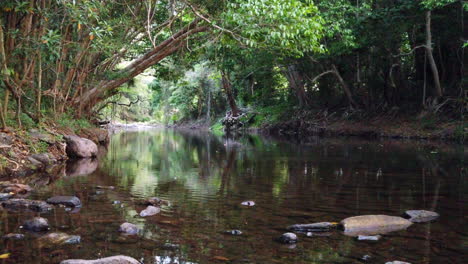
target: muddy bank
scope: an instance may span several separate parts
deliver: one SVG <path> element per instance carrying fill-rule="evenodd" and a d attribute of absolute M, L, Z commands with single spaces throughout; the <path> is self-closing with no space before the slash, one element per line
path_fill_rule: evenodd
<path fill-rule="evenodd" d="M 27 131 L 6 131 L 0 132 L 0 179 L 17 178 L 28 178 L 30 177 L 40 179 L 40 175 L 61 175 L 59 172 L 69 170 L 76 174 L 76 170 L 82 170 L 83 166 L 67 168 L 67 161 L 72 157 L 76 157 L 75 152 L 80 150 L 83 146 L 79 145 L 72 149 L 71 146 L 76 143 L 70 141 L 70 137 L 80 140 L 93 149 L 86 157 L 92 159 L 97 157 L 100 153 L 104 153 L 109 142 L 109 134 L 107 130 L 96 128 L 88 128 L 82 129 L 76 133 L 70 129 L 66 128 L 53 128 L 40 130 L 36 129 L 31 129 Z"/>
<path fill-rule="evenodd" d="M 367 138 L 419 139 L 462 141 L 463 133 L 466 140 L 467 133 L 466 128 L 463 130 L 460 126 L 461 122 L 441 122 L 431 123 L 430 125 L 412 120 L 406 119 L 395 119 L 391 120 L 383 118 L 378 119 L 357 121 L 351 120 L 308 120 L 296 119 L 280 122 L 263 127 L 260 131 L 263 133 L 275 135 L 305 135 L 328 136 L 353 136 Z"/>

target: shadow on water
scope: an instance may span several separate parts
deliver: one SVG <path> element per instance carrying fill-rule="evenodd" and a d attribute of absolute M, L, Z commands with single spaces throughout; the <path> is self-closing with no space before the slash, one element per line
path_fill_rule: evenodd
<path fill-rule="evenodd" d="M 78 195 L 84 206 L 78 211 L 68 211 L 63 207 L 41 215 L 49 219 L 52 230 L 82 236 L 82 244 L 40 249 L 32 233 L 23 241 L 3 241 L 2 250 L 13 254 L 5 263 L 57 263 L 66 258 L 95 258 L 119 254 L 129 255 L 146 263 L 324 263 L 382 263 L 393 260 L 404 260 L 414 263 L 462 263 L 468 240 L 466 229 L 467 187 L 464 149 L 456 146 L 399 141 L 368 141 L 352 139 L 275 139 L 252 135 L 229 138 L 190 131 L 159 130 L 125 131 L 114 135 L 106 154 L 97 161 L 91 160 L 68 164 L 63 176 L 38 189 L 32 198 L 44 199 L 53 195 Z M 408 230 L 387 234 L 378 242 L 363 242 L 343 235 L 338 231 L 323 236 L 311 237 L 300 235 L 298 244 L 290 247 L 279 244 L 274 241 L 290 224 L 329 221 L 338 222 L 346 217 L 365 214 L 401 215 L 407 209 L 424 209 L 438 211 L 442 217 L 434 223 L 412 225 Z M 2 233 L 22 232 L 18 229 L 25 219 L 38 214 L 3 212 L 1 220 Z M 154 196 L 170 201 L 157 216 L 142 218 L 137 215 L 144 208 L 137 201 Z M 119 225 L 126 221 L 134 223 L 143 230 L 140 237 L 122 236 L 117 232 Z M 240 229 L 244 233 L 240 236 L 229 236 L 222 232 L 230 229 Z M 243 208 L 240 203 L 245 200 L 254 200 L 257 206 Z M 99 186 L 116 186 L 105 189 L 95 189 Z M 366 262 L 363 258 L 366 254 L 370 257 Z"/>

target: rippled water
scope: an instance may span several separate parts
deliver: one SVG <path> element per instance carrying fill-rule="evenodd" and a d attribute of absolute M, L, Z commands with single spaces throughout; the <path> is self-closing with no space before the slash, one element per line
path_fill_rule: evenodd
<path fill-rule="evenodd" d="M 81 236 L 82 244 L 48 248 L 39 247 L 34 234 L 26 234 L 28 239 L 21 241 L 1 241 L 1 253 L 11 252 L 11 257 L 1 263 L 57 263 L 66 258 L 84 258 L 89 259 L 120 254 L 128 255 L 148 263 L 166 264 L 179 263 L 382 263 L 393 260 L 402 260 L 414 263 L 464 263 L 468 247 L 467 214 L 467 181 L 463 146 L 454 146 L 398 141 L 364 141 L 353 139 L 274 140 L 257 136 L 243 136 L 233 140 L 208 134 L 167 130 L 120 132 L 113 136 L 107 153 L 100 158 L 97 170 L 90 174 L 79 176 L 74 173 L 78 166 L 82 171 L 87 165 L 68 164 L 67 176 L 49 175 L 34 181 L 38 191 L 30 198 L 44 199 L 53 195 L 78 195 L 84 206 L 78 211 L 68 211 L 62 207 L 40 216 L 48 218 L 53 230 Z M 435 223 L 415 224 L 406 230 L 385 235 L 378 242 L 362 242 L 336 231 L 311 237 L 299 234 L 299 243 L 294 246 L 285 246 L 274 241 L 290 224 L 329 221 L 337 222 L 347 217 L 365 214 L 402 215 L 407 209 L 424 209 L 438 211 L 442 216 Z M 25 219 L 38 214 L 1 212 L 1 233 L 21 232 L 19 227 Z M 170 201 L 157 216 L 142 218 L 136 216 L 144 208 L 136 201 L 154 196 Z M 126 221 L 136 224 L 144 230 L 140 237 L 123 236 L 117 232 L 119 225 Z M 224 230 L 242 229 L 242 236 L 225 235 Z M 255 207 L 244 207 L 239 204 L 246 200 L 256 201 Z M 96 190 L 96 185 L 115 186 L 115 189 Z"/>

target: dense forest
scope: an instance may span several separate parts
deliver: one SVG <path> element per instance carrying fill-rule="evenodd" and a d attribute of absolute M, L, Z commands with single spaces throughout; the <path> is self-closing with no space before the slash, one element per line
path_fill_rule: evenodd
<path fill-rule="evenodd" d="M 349 118 L 416 116 L 420 118 L 433 117 L 446 120 L 462 120 L 466 106 L 468 73 L 465 68 L 467 39 L 465 22 L 468 2 L 456 0 L 343 0 L 333 1 L 289 0 L 239 0 L 233 1 L 189 0 L 121 0 L 113 1 L 91 0 L 6 0 L 0 2 L 0 62 L 1 66 L 0 101 L 0 127 L 28 127 L 64 119 L 107 120 L 111 118 L 129 121 L 156 121 L 169 124 L 201 118 L 211 125 L 228 111 L 228 116 L 234 117 L 250 112 L 249 122 L 259 126 L 307 113 L 304 118 L 320 117 L 327 118 L 334 114 Z M 464 134 L 463 123 L 457 127 Z"/>

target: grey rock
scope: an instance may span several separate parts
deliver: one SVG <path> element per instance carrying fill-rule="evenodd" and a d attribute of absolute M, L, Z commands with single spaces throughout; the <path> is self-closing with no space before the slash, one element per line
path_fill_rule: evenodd
<path fill-rule="evenodd" d="M 81 237 L 76 235 L 69 235 L 65 233 L 57 232 L 55 233 L 50 233 L 45 235 L 38 238 L 38 243 L 40 247 L 53 247 L 68 244 L 79 244 L 81 241 Z"/>
<path fill-rule="evenodd" d="M 160 247 L 163 249 L 168 250 L 175 250 L 180 248 L 180 246 L 176 244 L 168 243 L 166 243 Z"/>
<path fill-rule="evenodd" d="M 287 230 L 291 231 L 304 232 L 324 232 L 329 231 L 333 228 L 337 227 L 337 223 L 323 222 L 318 222 L 320 223 L 304 224 L 298 224 L 292 225 L 287 227 Z"/>
<path fill-rule="evenodd" d="M 359 235 L 357 238 L 359 241 L 377 241 L 381 239 L 381 236 L 380 235 L 370 236 Z"/>
<path fill-rule="evenodd" d="M 37 212 L 46 212 L 53 209 L 53 206 L 43 201 L 38 200 L 16 199 L 12 199 L 5 201 L 1 202 L 2 206 L 7 209 L 12 210 L 27 210 Z"/>
<path fill-rule="evenodd" d="M 384 234 L 405 229 L 412 225 L 412 222 L 408 221 L 408 220 L 401 217 L 382 215 L 365 215 L 361 216 L 350 217 L 345 219 L 341 221 L 341 224 L 344 228 L 344 234 L 350 236 L 356 236 L 363 235 L 367 236 L 371 235 Z"/>
<path fill-rule="evenodd" d="M 15 194 L 25 194 L 32 191 L 33 189 L 28 185 L 17 183 L 13 183 L 9 181 L 3 181 L 5 182 L 0 182 L 0 192 L 5 193 L 9 193 L 11 192 Z"/>
<path fill-rule="evenodd" d="M 415 223 L 429 222 L 432 221 L 436 219 L 440 216 L 438 213 L 430 211 L 422 210 L 409 210 L 404 213 L 411 218 L 408 220 Z"/>
<path fill-rule="evenodd" d="M 6 133 L 0 132 L 0 145 L 2 145 L 7 146 L 12 144 L 13 142 L 13 137 Z"/>
<path fill-rule="evenodd" d="M 98 161 L 97 159 L 89 158 L 81 158 L 83 159 L 68 160 L 66 164 L 66 175 L 69 177 L 84 176 L 88 175 L 92 173 L 97 169 L 98 165 Z"/>
<path fill-rule="evenodd" d="M 43 153 L 39 154 L 34 154 L 30 156 L 32 158 L 40 162 L 45 165 L 48 165 L 56 162 L 56 160 L 47 153 Z"/>
<path fill-rule="evenodd" d="M 162 202 L 162 200 L 160 198 L 156 197 L 152 197 L 148 199 L 143 202 L 144 205 L 151 205 L 156 206 L 161 204 Z"/>
<path fill-rule="evenodd" d="M 64 136 L 67 145 L 66 148 L 66 152 L 69 157 L 74 158 L 89 158 L 96 157 L 98 152 L 98 148 L 96 144 L 92 141 L 88 139 L 83 138 L 76 136 L 70 135 L 66 135 L 68 136 Z"/>
<path fill-rule="evenodd" d="M 56 143 L 56 138 L 52 135 L 46 132 L 40 132 L 39 130 L 35 129 L 31 129 L 29 132 L 30 137 L 35 139 L 40 140 L 49 144 L 53 144 Z"/>
<path fill-rule="evenodd" d="M 160 213 L 161 209 L 158 207 L 152 206 L 150 205 L 145 209 L 140 212 L 140 216 L 143 217 L 151 216 L 156 214 Z"/>
<path fill-rule="evenodd" d="M 30 156 L 28 157 L 27 158 L 27 159 L 33 166 L 40 167 L 44 165 L 43 163 L 37 160 Z"/>
<path fill-rule="evenodd" d="M 236 235 L 242 235 L 242 231 L 238 230 L 228 230 L 224 232 L 225 234 Z"/>
<path fill-rule="evenodd" d="M 61 264 L 140 264 L 140 262 L 133 258 L 127 256 L 120 255 L 116 256 L 109 257 L 93 260 L 73 259 L 65 260 L 61 262 L 59 263 Z"/>
<path fill-rule="evenodd" d="M 49 228 L 49 224 L 47 219 L 40 217 L 35 217 L 31 219 L 25 221 L 23 225 L 23 228 L 29 231 L 39 232 L 43 231 L 47 231 Z"/>
<path fill-rule="evenodd" d="M 127 222 L 120 225 L 119 232 L 126 233 L 124 234 L 134 235 L 138 234 L 140 230 L 136 225 Z"/>
<path fill-rule="evenodd" d="M 410 264 L 412 263 L 400 261 L 390 261 L 392 262 L 387 262 L 384 264 Z"/>
<path fill-rule="evenodd" d="M 24 234 L 14 233 L 11 233 L 4 235 L 2 238 L 6 240 L 21 240 L 25 238 L 25 235 Z"/>
<path fill-rule="evenodd" d="M 99 185 L 95 187 L 98 189 L 106 189 L 113 190 L 116 188 L 113 186 L 103 186 Z"/>
<path fill-rule="evenodd" d="M 78 197 L 74 196 L 55 196 L 48 199 L 47 198 L 47 203 L 53 204 L 57 205 L 58 204 L 64 205 L 70 207 L 81 207 L 81 201 Z"/>
<path fill-rule="evenodd" d="M 14 196 L 12 195 L 14 194 L 8 193 L 0 193 L 0 201 L 4 201 L 9 199 Z"/>
<path fill-rule="evenodd" d="M 245 201 L 241 203 L 241 205 L 246 206 L 255 206 L 255 202 L 253 201 Z"/>
<path fill-rule="evenodd" d="M 293 244 L 298 242 L 298 238 L 296 234 L 292 233 L 285 233 L 279 237 L 278 240 L 280 243 L 289 244 Z"/>

